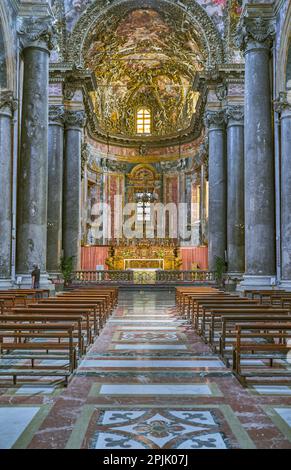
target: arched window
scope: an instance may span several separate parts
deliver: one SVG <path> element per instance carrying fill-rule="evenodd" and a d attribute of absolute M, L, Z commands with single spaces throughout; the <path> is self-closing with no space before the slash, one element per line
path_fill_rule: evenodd
<path fill-rule="evenodd" d="M 137 133 L 140 134 L 150 134 L 151 132 L 151 111 L 147 108 L 139 108 L 137 111 L 136 121 L 136 125 Z"/>

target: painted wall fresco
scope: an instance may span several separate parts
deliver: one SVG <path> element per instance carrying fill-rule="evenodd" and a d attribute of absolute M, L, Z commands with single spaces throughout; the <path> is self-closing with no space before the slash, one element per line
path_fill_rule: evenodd
<path fill-rule="evenodd" d="M 202 53 L 191 23 L 182 24 L 166 14 L 161 14 L 154 10 L 148 9 L 138 9 L 131 12 L 124 18 L 109 17 L 95 28 L 87 39 L 85 59 L 86 66 L 95 71 L 97 82 L 97 91 L 91 94 L 99 124 L 102 130 L 111 134 L 124 135 L 136 135 L 136 112 L 139 106 L 144 106 L 150 109 L 152 113 L 152 134 L 162 136 L 173 134 L 189 127 L 194 113 L 199 95 L 192 87 L 192 82 L 197 71 L 202 70 L 205 59 Z"/>

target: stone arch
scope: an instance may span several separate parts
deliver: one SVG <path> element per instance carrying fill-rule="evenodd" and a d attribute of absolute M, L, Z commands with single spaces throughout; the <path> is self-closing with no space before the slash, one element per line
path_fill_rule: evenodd
<path fill-rule="evenodd" d="M 281 31 L 281 35 L 280 46 L 278 54 L 278 65 L 277 88 L 277 93 L 286 91 L 286 89 L 291 89 L 291 2 L 285 16 L 285 20 Z"/>
<path fill-rule="evenodd" d="M 149 8 L 156 9 L 160 8 L 170 10 L 175 14 L 175 11 L 180 10 L 194 26 L 205 50 L 207 54 L 207 62 L 206 67 L 210 68 L 225 61 L 225 57 L 223 43 L 219 33 L 216 27 L 204 9 L 195 0 L 182 0 L 178 2 L 177 0 L 129 0 L 96 0 L 93 4 L 89 6 L 79 19 L 71 33 L 68 43 L 68 58 L 69 62 L 78 66 L 83 66 L 83 50 L 86 39 L 90 32 L 97 22 L 102 21 L 102 17 L 112 14 L 116 8 L 127 8 L 129 11 L 138 8 Z"/>
<path fill-rule="evenodd" d="M 0 89 L 7 89 L 11 91 L 15 92 L 16 76 L 14 66 L 14 60 L 15 54 L 13 49 L 14 43 L 9 20 L 5 7 L 1 1 L 0 3 Z"/>

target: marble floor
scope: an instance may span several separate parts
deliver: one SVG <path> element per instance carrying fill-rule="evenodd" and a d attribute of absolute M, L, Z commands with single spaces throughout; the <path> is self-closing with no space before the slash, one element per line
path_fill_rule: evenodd
<path fill-rule="evenodd" d="M 16 448 L 79 449 L 210 449 L 291 448 L 291 386 L 255 386 L 245 390 L 220 360 L 201 340 L 188 325 L 176 315 L 173 291 L 131 291 L 121 290 L 118 306 L 102 332 L 81 362 L 67 389 L 50 383 L 20 384 L 16 387 L 0 385 L 0 449 Z"/>

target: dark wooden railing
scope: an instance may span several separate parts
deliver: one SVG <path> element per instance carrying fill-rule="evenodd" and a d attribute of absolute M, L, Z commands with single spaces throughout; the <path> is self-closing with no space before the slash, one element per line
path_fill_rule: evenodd
<path fill-rule="evenodd" d="M 177 284 L 208 283 L 215 284 L 216 280 L 216 275 L 215 271 L 211 271 L 197 270 L 193 271 L 173 270 L 142 271 L 126 270 L 115 270 L 111 271 L 107 270 L 95 271 L 83 270 L 74 272 L 73 281 L 76 283 L 117 284 L 121 285 L 126 284 Z"/>

